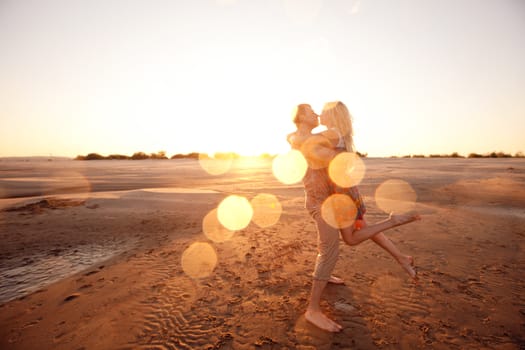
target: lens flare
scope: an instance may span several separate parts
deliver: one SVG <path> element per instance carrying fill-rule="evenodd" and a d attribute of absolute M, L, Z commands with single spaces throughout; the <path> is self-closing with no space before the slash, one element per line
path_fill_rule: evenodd
<path fill-rule="evenodd" d="M 410 211 L 414 208 L 417 197 L 416 193 L 413 189 L 410 184 L 402 180 L 392 179 L 393 180 L 388 180 L 379 185 L 375 192 L 375 200 L 378 207 L 385 212 L 389 213 L 391 212 L 402 213 Z"/>
<path fill-rule="evenodd" d="M 324 201 L 321 207 L 321 215 L 325 222 L 337 229 L 349 227 L 354 223 L 357 212 L 357 209 L 350 196 L 343 194 L 333 194 Z"/>
<path fill-rule="evenodd" d="M 60 171 L 53 173 L 51 182 L 48 189 L 44 189 L 44 194 L 48 191 L 56 191 L 69 193 L 74 194 L 76 198 L 84 199 L 88 198 L 91 191 L 91 184 L 87 178 L 82 174 L 78 172 L 72 171 Z"/>
<path fill-rule="evenodd" d="M 278 222 L 282 212 L 282 206 L 279 201 L 274 195 L 270 194 L 263 194 L 265 193 L 256 195 L 251 201 L 251 205 L 254 211 L 252 219 L 253 222 L 262 228 L 271 226 Z"/>
<path fill-rule="evenodd" d="M 300 151 L 296 150 L 292 150 L 287 153 L 278 155 L 274 159 L 272 163 L 272 171 L 277 180 L 284 184 L 288 185 L 293 184 L 300 182 L 303 178 L 306 172 L 308 166 L 306 160 Z"/>
<path fill-rule="evenodd" d="M 233 231 L 240 230 L 248 226 L 253 216 L 253 209 L 249 201 L 245 197 L 236 195 L 231 195 L 222 200 L 217 209 L 217 217 L 220 223 L 226 228 Z"/>
<path fill-rule="evenodd" d="M 233 156 L 227 153 L 226 154 L 216 155 L 215 157 L 211 157 L 206 154 L 199 154 L 199 163 L 202 168 L 207 172 L 212 175 L 220 175 L 225 173 L 230 170 L 233 160 Z"/>
<path fill-rule="evenodd" d="M 215 242 L 223 242 L 230 239 L 233 235 L 234 232 L 224 227 L 219 221 L 218 216 L 217 209 L 213 209 L 204 217 L 202 225 L 204 234 L 211 240 Z"/>
<path fill-rule="evenodd" d="M 207 277 L 211 274 L 216 266 L 218 260 L 217 255 L 213 247 L 209 243 L 201 242 L 195 242 L 183 252 L 181 260 L 182 269 L 189 277 L 197 279 Z"/>
<path fill-rule="evenodd" d="M 350 152 L 344 152 L 337 154 L 330 163 L 328 170 L 330 177 L 334 183 L 341 187 L 346 188 L 358 185 L 363 179 L 365 172 L 365 166 L 363 161 L 356 153 Z"/>

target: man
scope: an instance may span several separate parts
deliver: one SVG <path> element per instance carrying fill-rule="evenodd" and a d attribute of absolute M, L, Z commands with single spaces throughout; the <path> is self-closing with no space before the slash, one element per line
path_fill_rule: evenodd
<path fill-rule="evenodd" d="M 339 252 L 339 230 L 328 225 L 321 216 L 321 208 L 323 201 L 332 194 L 332 188 L 327 169 L 329 162 L 337 153 L 331 146 L 329 140 L 325 136 L 312 134 L 312 130 L 319 125 L 318 117 L 309 104 L 299 104 L 296 109 L 293 121 L 297 127 L 296 131 L 288 135 L 287 139 L 293 148 L 301 151 L 308 163 L 308 168 L 303 180 L 306 198 L 305 205 L 308 211 L 316 223 L 318 235 L 318 253 L 314 270 L 312 286 L 308 305 L 304 317 L 310 322 L 320 328 L 332 332 L 337 332 L 343 329 L 340 325 L 326 316 L 322 311 L 320 305 L 321 296 L 328 282 L 342 284 L 341 280 L 331 275 L 336 263 Z"/>

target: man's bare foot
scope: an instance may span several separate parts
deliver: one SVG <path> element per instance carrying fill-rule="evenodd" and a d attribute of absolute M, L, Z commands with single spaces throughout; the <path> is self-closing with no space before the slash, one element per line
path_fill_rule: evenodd
<path fill-rule="evenodd" d="M 412 256 L 405 255 L 398 259 L 397 260 L 398 262 L 409 275 L 412 279 L 416 281 L 417 279 L 417 273 L 414 266 L 414 260 Z"/>
<path fill-rule="evenodd" d="M 344 283 L 344 281 L 340 278 L 334 276 L 330 276 L 329 281 L 328 279 L 328 283 L 336 284 L 339 285 L 343 285 Z"/>
<path fill-rule="evenodd" d="M 305 317 L 308 321 L 316 326 L 321 329 L 331 332 L 340 332 L 343 327 L 323 314 L 321 311 L 307 310 L 305 313 Z"/>
<path fill-rule="evenodd" d="M 421 218 L 418 213 L 398 214 L 390 213 L 390 217 L 389 218 L 393 226 L 391 227 L 394 227 L 406 224 L 414 221 L 421 220 Z"/>

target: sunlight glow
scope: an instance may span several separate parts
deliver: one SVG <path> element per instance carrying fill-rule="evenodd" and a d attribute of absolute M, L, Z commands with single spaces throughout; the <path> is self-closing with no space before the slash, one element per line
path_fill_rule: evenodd
<path fill-rule="evenodd" d="M 253 216 L 252 221 L 260 227 L 268 227 L 273 225 L 277 223 L 282 213 L 282 206 L 278 199 L 273 194 L 267 194 L 263 193 L 256 196 L 251 200 L 251 204 L 254 212 Z"/>
<path fill-rule="evenodd" d="M 222 200 L 217 209 L 217 218 L 224 227 L 230 230 L 234 231 L 243 229 L 248 226 L 253 216 L 253 209 L 249 201 L 245 197 L 236 195 L 231 195 Z"/>
<path fill-rule="evenodd" d="M 350 196 L 343 194 L 333 194 L 324 201 L 321 208 L 321 216 L 329 225 L 335 228 L 345 228 L 350 226 L 354 223 L 357 212 L 357 209 Z"/>
<path fill-rule="evenodd" d="M 181 264 L 183 270 L 189 277 L 197 279 L 207 277 L 213 272 L 217 264 L 218 258 L 214 248 L 209 243 L 201 242 L 195 242 L 182 253 Z"/>
<path fill-rule="evenodd" d="M 384 182 L 378 186 L 375 192 L 375 200 L 378 207 L 385 212 L 406 213 L 414 208 L 417 197 L 416 193 L 410 184 L 405 181 L 396 179 L 392 179 Z"/>
<path fill-rule="evenodd" d="M 223 154 L 212 157 L 206 154 L 199 154 L 199 163 L 202 168 L 207 172 L 212 175 L 220 175 L 225 173 L 230 170 L 233 160 L 233 156 L 230 154 Z"/>
<path fill-rule="evenodd" d="M 217 215 L 217 209 L 213 209 L 204 217 L 202 225 L 203 231 L 206 236 L 211 240 L 215 242 L 223 242 L 229 240 L 233 236 L 234 232 L 224 227 L 220 222 Z"/>
<path fill-rule="evenodd" d="M 330 163 L 328 171 L 332 181 L 341 187 L 346 188 L 358 185 L 363 179 L 365 172 L 365 167 L 364 163 L 356 153 L 347 152 L 343 152 L 337 155 Z"/>
<path fill-rule="evenodd" d="M 272 165 L 272 171 L 277 180 L 284 184 L 294 184 L 300 182 L 303 178 L 306 173 L 308 165 L 305 158 L 300 151 L 296 150 L 290 150 L 289 152 L 282 154 L 277 155 L 274 159 Z"/>

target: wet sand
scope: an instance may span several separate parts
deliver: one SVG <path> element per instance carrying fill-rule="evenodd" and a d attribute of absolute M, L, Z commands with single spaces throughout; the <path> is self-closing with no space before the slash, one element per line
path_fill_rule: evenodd
<path fill-rule="evenodd" d="M 272 175 L 271 161 L 237 160 L 225 175 L 209 175 L 194 160 L 138 161 L 0 161 L 0 321 L 0 349 L 430 349 L 525 349 L 525 161 L 520 159 L 365 159 L 366 175 L 360 187 L 368 208 L 367 217 L 370 223 L 386 218 L 375 199 L 375 190 L 387 180 L 400 179 L 410 184 L 417 195 L 416 209 L 421 213 L 422 221 L 390 230 L 386 234 L 404 253 L 414 256 L 420 281 L 415 285 L 389 255 L 369 241 L 355 247 L 341 246 L 341 253 L 334 274 L 346 280 L 343 286 L 329 285 L 323 297 L 322 308 L 345 328 L 335 335 L 315 328 L 303 318 L 316 254 L 316 230 L 304 207 L 302 184 L 283 185 Z M 277 222 L 264 228 L 253 222 L 221 240 L 205 232 L 207 219 L 225 197 L 234 194 L 250 200 L 263 193 L 276 196 L 283 211 Z M 196 243 L 207 253 L 197 261 L 190 259 Z"/>

